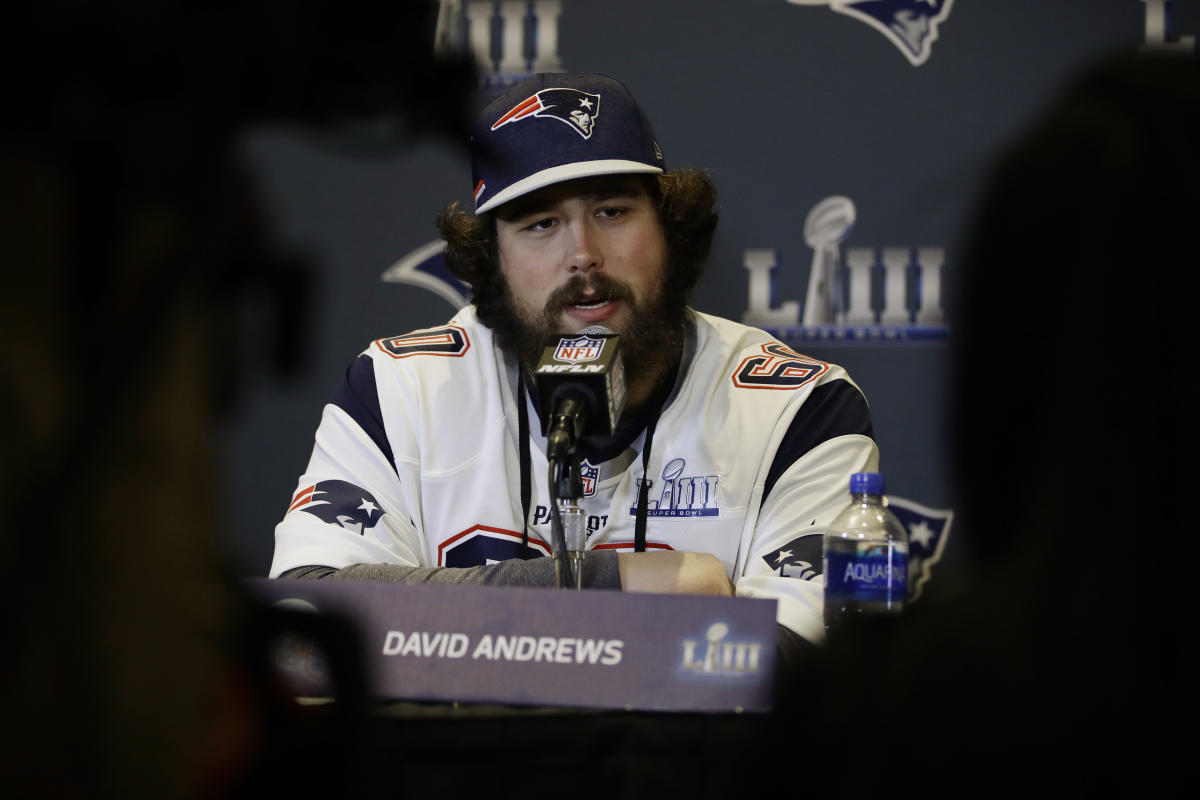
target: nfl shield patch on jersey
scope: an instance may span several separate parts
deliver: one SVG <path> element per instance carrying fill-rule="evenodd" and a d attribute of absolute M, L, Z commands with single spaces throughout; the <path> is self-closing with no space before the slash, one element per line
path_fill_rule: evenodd
<path fill-rule="evenodd" d="M 595 495 L 599 476 L 599 467 L 591 465 L 586 458 L 580 461 L 580 473 L 584 497 L 592 497 Z"/>

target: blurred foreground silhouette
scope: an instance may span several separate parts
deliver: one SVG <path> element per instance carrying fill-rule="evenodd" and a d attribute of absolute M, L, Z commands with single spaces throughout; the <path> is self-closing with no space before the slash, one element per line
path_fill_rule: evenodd
<path fill-rule="evenodd" d="M 1013 796 L 1094 793 L 1152 795 L 1182 784 L 1187 764 L 1184 743 L 1197 693 L 1190 674 L 1196 647 L 1193 565 L 1196 561 L 1197 395 L 1191 375 L 1200 338 L 1190 306 L 1197 295 L 1197 222 L 1200 218 L 1200 71 L 1194 56 L 1116 56 L 1085 70 L 996 162 L 967 235 L 954 332 L 957 474 L 961 511 L 956 530 L 971 547 L 973 570 L 943 580 L 896 624 L 868 624 L 831 641 L 819 676 L 821 703 L 790 708 L 825 725 L 818 759 L 830 793 L 871 798 L 903 784 L 921 796 Z"/>
<path fill-rule="evenodd" d="M 254 1 L 221 8 L 147 2 L 45 3 L 22 8 L 9 29 L 17 41 L 4 57 L 12 80 L 1 154 L 9 201 L 3 216 L 3 416 L 9 422 L 2 465 L 5 675 L 14 706 L 6 716 L 5 789 L 45 796 L 225 796 L 254 783 L 254 770 L 272 756 L 271 701 L 258 681 L 255 632 L 272 623 L 244 605 L 220 553 L 212 425 L 239 402 L 233 316 L 239 297 L 252 292 L 271 298 L 263 335 L 276 335 L 275 363 L 253 367 L 286 371 L 291 365 L 282 335 L 303 336 L 306 265 L 268 251 L 265 224 L 250 182 L 234 159 L 236 138 L 258 123 L 296 124 L 326 132 L 362 121 L 389 121 L 397 148 L 419 136 L 446 136 L 465 143 L 465 100 L 475 81 L 470 64 L 432 56 L 434 4 L 408 2 L 377 7 L 367 17 L 339 3 Z"/>

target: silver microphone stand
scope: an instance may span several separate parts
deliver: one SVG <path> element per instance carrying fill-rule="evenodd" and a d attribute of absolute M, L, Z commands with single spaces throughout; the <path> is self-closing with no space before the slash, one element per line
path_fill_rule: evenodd
<path fill-rule="evenodd" d="M 577 501 L 582 495 L 582 485 L 578 457 L 573 453 L 558 464 L 559 474 L 554 477 L 556 492 L 556 511 L 565 544 L 567 564 L 562 564 L 559 555 L 555 552 L 557 581 L 560 588 L 570 585 L 577 590 L 582 588 L 583 561 L 586 550 L 586 525 L 585 516 Z"/>

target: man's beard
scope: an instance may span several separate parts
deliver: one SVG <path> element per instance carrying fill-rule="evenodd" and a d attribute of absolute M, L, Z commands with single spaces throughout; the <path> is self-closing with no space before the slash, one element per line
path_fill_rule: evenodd
<path fill-rule="evenodd" d="M 539 361 L 548 338 L 575 331 L 561 331 L 561 315 L 566 308 L 576 303 L 588 302 L 595 297 L 622 302 L 628 310 L 626 322 L 613 332 L 619 334 L 627 383 L 651 376 L 656 382 L 664 377 L 677 360 L 682 348 L 684 324 L 687 318 L 686 302 L 683 297 L 662 287 L 649 299 L 637 300 L 630 286 L 602 272 L 592 272 L 586 276 L 577 274 L 551 294 L 541 311 L 531 319 L 517 307 L 506 280 L 501 277 L 500 297 L 495 310 L 494 331 L 501 348 L 517 355 L 526 372 L 531 372 Z M 584 295 L 591 288 L 591 298 Z"/>

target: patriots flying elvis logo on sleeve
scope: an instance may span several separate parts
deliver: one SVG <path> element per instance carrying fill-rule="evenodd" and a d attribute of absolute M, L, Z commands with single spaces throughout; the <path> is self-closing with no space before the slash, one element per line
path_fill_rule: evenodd
<path fill-rule="evenodd" d="M 348 482 L 328 479 L 300 489 L 293 498 L 287 513 L 298 510 L 309 513 L 327 523 L 334 524 L 360 535 L 377 524 L 384 514 L 372 495 L 363 489 Z"/>
<path fill-rule="evenodd" d="M 540 91 L 522 101 L 499 118 L 490 128 L 494 131 L 505 125 L 531 117 L 555 119 L 569 126 L 584 139 L 590 139 L 595 121 L 599 115 L 600 95 L 569 88 L 549 88 Z"/>
<path fill-rule="evenodd" d="M 803 580 L 811 580 L 823 573 L 823 537 L 821 533 L 806 533 L 792 540 L 778 550 L 763 556 L 765 563 L 782 577 L 791 577 Z"/>

